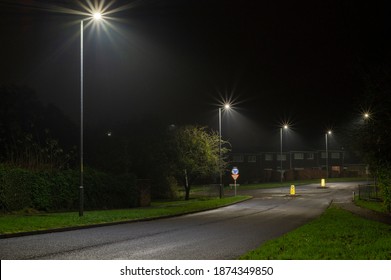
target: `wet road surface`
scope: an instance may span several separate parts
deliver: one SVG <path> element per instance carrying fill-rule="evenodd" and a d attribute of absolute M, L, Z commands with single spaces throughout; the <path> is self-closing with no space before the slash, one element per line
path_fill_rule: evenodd
<path fill-rule="evenodd" d="M 318 184 L 295 187 L 297 196 L 293 197 L 289 196 L 289 187 L 281 188 L 238 192 L 238 194 L 251 194 L 254 198 L 244 202 L 214 210 L 171 218 L 86 229 L 2 239 L 0 239 L 0 259 L 137 259 L 141 260 L 154 259 L 179 259 L 183 260 L 202 259 L 235 259 L 250 250 L 254 249 L 264 242 L 282 235 L 298 227 L 319 216 L 333 202 L 345 202 L 352 199 L 352 192 L 357 188 L 357 183 L 329 183 L 326 188 L 321 189 Z"/>

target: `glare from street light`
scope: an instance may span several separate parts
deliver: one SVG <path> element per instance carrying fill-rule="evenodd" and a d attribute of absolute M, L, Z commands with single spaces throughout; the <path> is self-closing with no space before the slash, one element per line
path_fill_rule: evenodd
<path fill-rule="evenodd" d="M 286 117 L 285 117 L 279 121 L 277 125 L 278 129 L 282 129 L 286 131 L 290 131 L 290 130 L 294 129 L 294 124 L 291 120 Z"/>
<path fill-rule="evenodd" d="M 231 108 L 230 104 L 226 103 L 224 106 L 225 109 L 228 110 Z"/>
<path fill-rule="evenodd" d="M 361 108 L 360 113 L 359 111 L 360 115 L 360 118 L 361 116 L 362 120 L 367 121 L 368 119 L 368 121 L 372 119 L 373 117 L 373 111 L 368 107 L 364 107 L 366 108 Z"/>
<path fill-rule="evenodd" d="M 93 14 L 93 18 L 96 20 L 100 20 L 102 18 L 102 14 L 100 12 L 96 12 Z"/>
<path fill-rule="evenodd" d="M 332 131 L 330 130 L 327 132 L 330 136 L 332 133 Z"/>

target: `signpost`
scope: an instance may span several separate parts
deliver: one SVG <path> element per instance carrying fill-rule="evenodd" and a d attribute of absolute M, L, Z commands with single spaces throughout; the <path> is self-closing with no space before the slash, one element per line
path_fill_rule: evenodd
<path fill-rule="evenodd" d="M 237 167 L 233 167 L 231 171 L 231 175 L 234 180 L 234 184 L 235 194 L 236 197 L 236 181 L 239 176 L 239 171 Z"/>

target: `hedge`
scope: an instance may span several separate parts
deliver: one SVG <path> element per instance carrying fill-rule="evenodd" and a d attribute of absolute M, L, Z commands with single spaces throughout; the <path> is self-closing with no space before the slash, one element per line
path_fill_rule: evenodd
<path fill-rule="evenodd" d="M 79 180 L 80 176 L 79 172 L 74 170 L 52 171 L 34 171 L 0 164 L 0 208 L 5 212 L 17 211 L 28 208 L 49 211 L 69 211 L 78 209 L 79 201 Z M 138 206 L 138 192 L 136 188 L 136 177 L 132 174 L 116 176 L 111 175 L 91 169 L 86 169 L 84 175 L 84 205 L 85 209 L 103 209 L 126 208 L 134 207 Z"/>
<path fill-rule="evenodd" d="M 390 213 L 391 211 L 391 164 L 383 164 L 378 166 L 376 172 L 377 178 L 377 182 L 379 186 L 380 190 L 381 197 L 382 197 L 385 210 Z"/>

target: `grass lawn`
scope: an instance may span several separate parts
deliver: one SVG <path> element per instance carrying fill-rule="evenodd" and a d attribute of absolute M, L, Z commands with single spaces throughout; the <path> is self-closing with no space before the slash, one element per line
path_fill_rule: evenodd
<path fill-rule="evenodd" d="M 217 198 L 207 198 L 191 199 L 187 201 L 155 202 L 150 207 L 115 210 L 89 211 L 85 211 L 83 217 L 78 217 L 78 212 L 56 213 L 20 214 L 0 215 L 0 234 L 15 233 L 60 228 L 78 226 L 82 226 L 115 222 L 145 219 L 175 215 L 205 210 L 227 205 L 250 198 L 250 196 L 238 196 L 234 197 L 226 197 L 221 199 Z"/>
<path fill-rule="evenodd" d="M 241 257 L 241 259 L 261 259 L 284 260 L 290 259 L 301 260 L 357 260 L 355 259 L 369 260 L 376 259 L 387 260 L 391 259 L 391 226 L 361 218 L 344 210 L 335 207 L 331 207 L 319 218 L 279 238 L 267 242 L 255 250 L 249 252 Z"/>
<path fill-rule="evenodd" d="M 383 203 L 384 202 L 378 201 L 371 201 L 359 199 L 356 195 L 354 203 L 358 206 L 365 208 L 370 209 L 377 212 L 383 212 L 383 214 L 386 210 L 386 208 Z"/>

